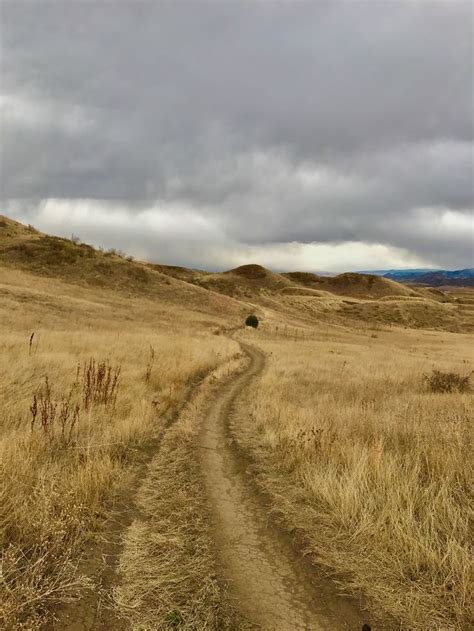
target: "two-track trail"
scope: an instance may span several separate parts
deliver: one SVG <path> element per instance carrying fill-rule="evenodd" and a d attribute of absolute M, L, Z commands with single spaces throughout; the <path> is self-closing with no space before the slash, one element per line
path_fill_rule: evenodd
<path fill-rule="evenodd" d="M 227 584 L 232 605 L 243 617 L 249 628 L 280 631 L 301 630 L 360 630 L 364 619 L 355 601 L 339 595 L 334 584 L 309 566 L 309 562 L 296 552 L 290 540 L 271 520 L 268 507 L 245 474 L 246 463 L 233 444 L 229 432 L 229 420 L 236 411 L 236 404 L 250 382 L 260 374 L 264 367 L 264 355 L 255 348 L 242 342 L 241 346 L 250 359 L 247 369 L 233 380 L 222 387 L 217 398 L 211 404 L 203 423 L 200 448 L 202 473 L 214 520 L 213 529 L 221 579 Z"/>
<path fill-rule="evenodd" d="M 261 495 L 246 472 L 248 463 L 231 438 L 230 422 L 238 423 L 238 404 L 250 383 L 262 373 L 265 363 L 264 355 L 254 347 L 241 343 L 242 350 L 248 355 L 249 362 L 244 371 L 222 381 L 217 380 L 211 399 L 207 401 L 196 419 L 201 426 L 197 448 L 205 494 L 212 519 L 210 530 L 216 559 L 216 568 L 219 579 L 227 586 L 231 606 L 240 614 L 242 622 L 238 629 L 258 629 L 266 631 L 359 631 L 367 617 L 360 610 L 357 601 L 340 595 L 334 583 L 313 567 L 295 547 L 290 537 L 280 529 L 270 513 L 269 500 Z M 101 594 L 92 591 L 87 597 L 58 612 L 56 622 L 42 631 L 93 631 L 97 630 L 114 631 L 133 627 L 111 606 L 101 606 Z M 104 586 L 107 593 L 125 577 L 117 575 L 117 564 L 122 542 L 120 535 L 139 514 L 134 495 L 137 489 L 135 485 L 129 494 L 122 521 L 118 522 L 116 536 L 106 563 L 108 570 Z M 170 628 L 157 620 L 155 629 Z M 154 447 L 158 454 L 161 447 L 161 438 Z M 144 478 L 146 467 L 144 462 L 144 468 L 137 480 Z M 174 419 L 169 422 L 164 433 L 173 426 Z"/>

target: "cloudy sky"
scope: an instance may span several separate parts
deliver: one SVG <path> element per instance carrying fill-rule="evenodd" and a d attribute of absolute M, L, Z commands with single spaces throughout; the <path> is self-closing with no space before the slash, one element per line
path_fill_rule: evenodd
<path fill-rule="evenodd" d="M 2 0 L 0 4 L 0 99 L 1 113 L 0 212 L 57 235 L 77 235 L 87 242 L 123 250 L 149 260 L 218 270 L 254 261 L 274 269 L 335 271 L 400 267 L 464 267 L 473 265 L 473 3 L 453 0 L 363 0 L 295 2 L 158 2 Z"/>

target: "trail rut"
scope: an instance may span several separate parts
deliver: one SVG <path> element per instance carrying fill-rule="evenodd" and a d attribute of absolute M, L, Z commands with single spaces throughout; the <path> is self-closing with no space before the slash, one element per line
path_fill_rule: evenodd
<path fill-rule="evenodd" d="M 222 580 L 227 584 L 232 605 L 243 617 L 250 628 L 271 631 L 309 630 L 314 631 L 359 630 L 365 621 L 355 600 L 341 596 L 332 582 L 311 569 L 308 562 L 295 552 L 291 542 L 269 518 L 268 509 L 245 474 L 246 465 L 233 445 L 228 428 L 229 418 L 235 411 L 236 403 L 251 381 L 263 371 L 265 356 L 251 345 L 242 344 L 243 351 L 250 357 L 250 363 L 245 372 L 223 387 L 218 398 L 213 401 L 204 420 L 201 436 L 200 453 L 202 473 L 212 512 L 215 542 Z"/>

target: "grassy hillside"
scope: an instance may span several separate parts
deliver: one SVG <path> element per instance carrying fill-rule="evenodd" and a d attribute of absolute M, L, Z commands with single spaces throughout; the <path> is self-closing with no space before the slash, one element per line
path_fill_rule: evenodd
<path fill-rule="evenodd" d="M 132 487 L 145 462 L 154 453 L 166 427 L 197 382 L 238 353 L 238 346 L 215 331 L 232 322 L 232 304 L 219 295 L 217 303 L 207 310 L 205 301 L 193 310 L 196 290 L 168 300 L 154 290 L 147 297 L 117 290 L 108 285 L 85 286 L 84 278 L 74 274 L 75 283 L 0 266 L 0 481 L 0 539 L 2 550 L 2 580 L 0 584 L 0 627 L 7 629 L 38 629 L 58 605 L 78 596 L 85 598 L 94 584 L 96 590 L 102 581 L 102 572 L 111 572 L 103 560 L 104 540 L 116 546 L 121 532 L 114 524 L 127 523 L 118 510 L 119 506 L 133 507 Z M 206 611 L 214 609 L 219 586 L 203 575 L 200 598 L 204 598 Z M 180 576 L 184 582 L 189 578 L 183 568 Z M 85 555 L 86 563 L 77 563 Z"/>
<path fill-rule="evenodd" d="M 93 288 L 114 289 L 131 296 L 140 296 L 182 305 L 186 305 L 205 311 L 237 315 L 242 311 L 242 306 L 228 298 L 202 289 L 194 285 L 159 271 L 156 267 L 132 259 L 114 250 L 104 252 L 86 244 L 63 238 L 46 235 L 30 227 L 0 216 L 0 264 L 11 269 L 27 271 L 37 275 L 60 279 L 67 282 Z"/>
<path fill-rule="evenodd" d="M 180 305 L 186 304 L 194 309 L 225 314 L 237 320 L 253 309 L 263 316 L 281 318 L 297 324 L 313 321 L 347 322 L 351 326 L 383 325 L 441 329 L 457 331 L 474 328 L 474 319 L 448 294 L 437 289 L 423 288 L 414 289 L 385 278 L 363 274 L 344 274 L 334 277 L 324 277 L 309 273 L 297 272 L 278 274 L 257 265 L 246 265 L 221 273 L 209 273 L 204 271 L 135 261 L 114 250 L 105 252 L 74 240 L 48 236 L 32 228 L 0 216 L 0 263 L 4 266 L 89 287 L 103 288 L 112 287 L 128 295 L 146 297 Z"/>
<path fill-rule="evenodd" d="M 377 276 L 365 274 L 346 273 L 333 277 L 325 277 L 307 273 L 295 272 L 284 275 L 298 284 L 315 289 L 321 289 L 341 295 L 366 298 L 378 298 L 386 296 L 413 296 L 417 295 L 415 291 L 394 281 Z"/>

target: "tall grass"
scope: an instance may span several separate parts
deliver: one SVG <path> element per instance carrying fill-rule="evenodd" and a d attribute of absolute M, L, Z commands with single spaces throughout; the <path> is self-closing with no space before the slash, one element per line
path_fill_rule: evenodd
<path fill-rule="evenodd" d="M 300 344 L 261 338 L 259 342 L 268 354 L 267 370 L 251 392 L 236 429 L 240 441 L 253 453 L 262 486 L 271 494 L 275 511 L 290 528 L 295 530 L 316 559 L 353 589 L 367 594 L 375 607 L 390 613 L 413 629 L 467 629 L 473 625 L 472 614 L 469 610 L 471 587 L 470 511 L 472 395 L 464 392 L 434 393 L 427 388 L 423 375 L 435 367 L 458 373 L 469 373 L 472 360 L 466 338 L 450 334 L 381 331 L 376 341 L 348 333 L 333 340 Z"/>
<path fill-rule="evenodd" d="M 0 596 L 0 627 L 34 629 L 48 619 L 52 605 L 78 597 L 91 581 L 77 569 L 83 547 L 101 528 L 109 513 L 111 500 L 127 485 L 141 449 L 162 432 L 166 422 L 185 398 L 191 386 L 235 351 L 237 345 L 224 338 L 190 326 L 186 321 L 192 314 L 175 306 L 168 312 L 150 302 L 127 299 L 118 294 L 100 294 L 39 280 L 32 289 L 13 282 L 7 286 L 8 298 L 0 307 L 0 385 L 0 532 L 1 554 Z M 150 345 L 158 350 L 150 364 Z"/>

